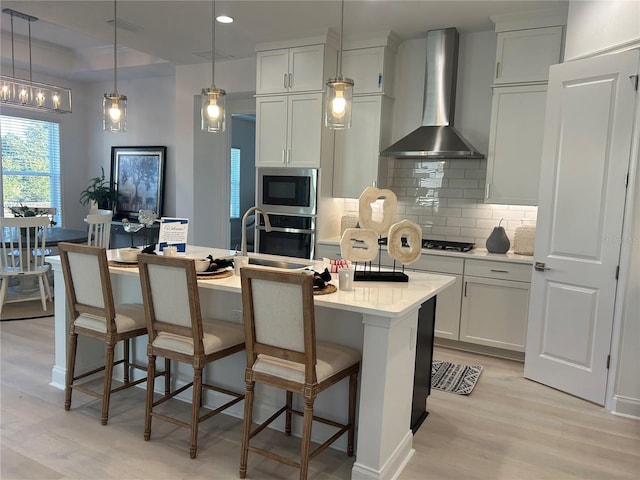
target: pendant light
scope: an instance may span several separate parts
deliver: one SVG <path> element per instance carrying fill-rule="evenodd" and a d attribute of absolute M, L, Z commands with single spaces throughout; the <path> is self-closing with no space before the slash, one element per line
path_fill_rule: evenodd
<path fill-rule="evenodd" d="M 352 99 L 354 80 L 347 78 L 343 78 L 341 70 L 342 66 L 343 34 L 344 6 L 344 0 L 342 0 L 341 4 L 340 45 L 337 61 L 337 77 L 327 80 L 326 84 L 324 104 L 324 124 L 326 128 L 338 130 L 346 129 L 351 127 Z"/>
<path fill-rule="evenodd" d="M 116 0 L 114 0 L 114 17 L 113 21 L 114 29 L 114 93 L 105 93 L 103 100 L 103 130 L 116 133 L 121 133 L 126 132 L 126 111 L 127 97 L 118 93 L 117 86 L 117 9 Z"/>
<path fill-rule="evenodd" d="M 0 102 L 13 107 L 59 113 L 71 113 L 71 88 L 36 82 L 32 81 L 31 30 L 31 23 L 38 21 L 38 18 L 5 7 L 2 12 L 11 16 L 11 44 L 12 76 L 0 75 Z M 28 22 L 29 80 L 17 78 L 15 74 L 14 31 L 14 16 Z"/>
<path fill-rule="evenodd" d="M 216 21 L 215 16 L 215 0 L 212 0 L 212 58 L 211 63 L 212 79 L 211 88 L 202 88 L 201 97 L 201 129 L 206 132 L 215 133 L 225 132 L 225 119 L 226 115 L 225 104 L 225 97 L 226 93 L 224 90 L 216 88 L 215 83 L 215 25 Z"/>

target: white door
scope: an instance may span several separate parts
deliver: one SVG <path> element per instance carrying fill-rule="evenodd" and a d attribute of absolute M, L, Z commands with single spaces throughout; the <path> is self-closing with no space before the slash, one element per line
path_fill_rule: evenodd
<path fill-rule="evenodd" d="M 605 398 L 616 286 L 616 271 L 618 266 L 635 103 L 639 55 L 636 50 L 624 53 L 571 62 L 551 67 L 550 72 L 540 183 L 538 221 L 534 262 L 543 263 L 546 270 L 533 269 L 524 374 L 529 378 L 603 406 Z"/>

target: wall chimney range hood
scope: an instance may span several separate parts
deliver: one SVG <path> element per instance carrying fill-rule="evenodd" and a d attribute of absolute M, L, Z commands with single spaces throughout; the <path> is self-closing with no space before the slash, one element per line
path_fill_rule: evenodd
<path fill-rule="evenodd" d="M 448 28 L 427 31 L 427 52 L 424 102 L 422 126 L 412 132 L 381 152 L 381 156 L 386 157 L 419 159 L 481 159 L 485 156 L 478 152 L 453 126 L 455 110 L 459 34 L 455 28 Z"/>

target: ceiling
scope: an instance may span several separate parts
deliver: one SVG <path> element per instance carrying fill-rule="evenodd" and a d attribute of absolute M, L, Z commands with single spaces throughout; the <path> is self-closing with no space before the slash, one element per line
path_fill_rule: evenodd
<path fill-rule="evenodd" d="M 118 28 L 118 56 L 139 54 L 138 64 L 173 66 L 211 62 L 211 1 L 119 0 L 117 4 L 117 18 L 129 24 L 127 28 Z M 461 33 L 494 29 L 490 15 L 538 10 L 567 4 L 567 0 L 517 1 L 452 0 L 442 1 L 420 0 L 346 0 L 344 8 L 344 35 L 346 40 L 373 32 L 393 31 L 402 41 L 423 36 L 427 30 L 455 26 Z M 39 18 L 31 26 L 32 43 L 36 46 L 42 44 L 51 49 L 58 49 L 74 59 L 73 68 L 65 67 L 52 73 L 81 80 L 86 79 L 107 78 L 112 67 L 114 30 L 112 22 L 114 5 L 112 1 L 60 1 L 2 0 L 2 8 L 9 8 Z M 216 58 L 221 60 L 253 56 L 256 43 L 308 37 L 332 29 L 339 33 L 341 5 L 339 1 L 323 0 L 272 1 L 268 0 L 216 0 L 216 14 L 228 14 L 236 20 L 231 24 L 216 24 Z M 1 23 L 3 44 L 10 43 L 10 15 L 2 14 Z M 15 38 L 27 36 L 27 21 L 14 19 L 14 34 Z M 6 48 L 3 46 L 3 61 L 7 60 Z M 104 56 L 103 63 L 95 60 Z"/>

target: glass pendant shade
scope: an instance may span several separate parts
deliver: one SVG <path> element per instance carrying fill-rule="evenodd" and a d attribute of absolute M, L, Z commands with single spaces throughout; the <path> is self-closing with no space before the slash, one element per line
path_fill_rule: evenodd
<path fill-rule="evenodd" d="M 352 100 L 354 81 L 348 78 L 339 78 L 329 79 L 326 84 L 324 103 L 324 126 L 328 128 L 338 130 L 351 128 L 352 106 Z"/>
<path fill-rule="evenodd" d="M 119 133 L 126 132 L 126 114 L 127 96 L 116 93 L 109 94 L 104 94 L 103 105 L 103 130 L 108 132 Z"/>
<path fill-rule="evenodd" d="M 226 114 L 225 104 L 226 94 L 224 90 L 213 87 L 202 89 L 201 100 L 201 129 L 206 132 L 215 133 L 224 132 L 226 126 L 225 122 Z"/>

